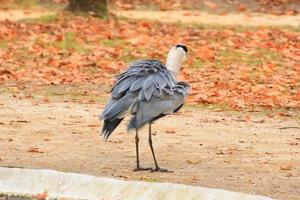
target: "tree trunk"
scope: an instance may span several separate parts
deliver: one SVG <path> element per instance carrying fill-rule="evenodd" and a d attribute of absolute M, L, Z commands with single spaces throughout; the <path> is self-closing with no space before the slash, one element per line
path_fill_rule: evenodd
<path fill-rule="evenodd" d="M 93 12 L 94 14 L 98 16 L 103 17 L 107 16 L 107 1 L 105 0 L 70 0 L 70 2 L 68 8 L 70 11 L 77 12 Z"/>

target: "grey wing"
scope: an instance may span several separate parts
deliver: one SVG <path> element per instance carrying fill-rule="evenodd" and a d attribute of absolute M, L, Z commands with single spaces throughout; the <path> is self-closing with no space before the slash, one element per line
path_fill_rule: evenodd
<path fill-rule="evenodd" d="M 100 118 L 100 119 L 104 120 L 104 125 L 101 133 L 105 136 L 106 140 L 120 123 L 125 116 L 129 112 L 136 102 L 143 101 L 149 101 L 153 95 L 155 91 L 160 91 L 160 92 L 166 88 L 174 88 L 176 83 L 172 75 L 161 62 L 154 60 L 144 60 L 133 63 L 126 72 L 122 73 L 118 78 L 116 83 L 112 89 L 111 94 L 112 92 L 111 98 L 109 102 L 106 106 Z M 169 92 L 173 93 L 172 89 Z"/>
<path fill-rule="evenodd" d="M 170 88 L 166 88 L 161 92 L 157 89 L 152 96 L 149 101 L 140 101 L 136 102 L 132 109 L 134 116 L 131 120 L 128 126 L 128 129 L 139 128 L 148 123 L 154 121 L 159 118 L 171 113 L 176 112 L 181 108 L 185 101 L 188 95 L 190 88 L 188 84 L 183 82 L 179 82 L 173 89 L 173 93 L 170 95 Z"/>
<path fill-rule="evenodd" d="M 176 84 L 174 79 L 170 73 L 162 63 L 156 60 L 142 60 L 136 62 L 131 65 L 127 71 L 123 73 L 119 76 L 117 81 L 111 91 L 112 95 L 110 100 L 100 118 L 105 120 L 112 117 L 117 118 L 123 117 L 133 103 L 138 100 L 149 100 L 153 94 L 155 90 L 162 90 L 167 87 L 172 89 Z M 117 113 L 118 109 L 121 112 Z"/>

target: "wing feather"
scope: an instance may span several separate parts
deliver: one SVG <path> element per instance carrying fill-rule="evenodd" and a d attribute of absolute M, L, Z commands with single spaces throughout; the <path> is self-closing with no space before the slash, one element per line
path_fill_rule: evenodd
<path fill-rule="evenodd" d="M 149 100 L 142 100 L 136 103 L 139 105 L 135 105 L 135 109 L 134 116 L 131 120 L 128 126 L 128 129 L 139 128 L 146 124 L 155 120 L 163 116 L 171 113 L 176 112 L 181 108 L 185 101 L 189 92 L 190 87 L 187 85 L 183 85 L 179 84 L 174 88 L 172 96 L 167 92 L 165 92 L 170 90 L 163 90 L 163 92 L 156 90 Z"/>
<path fill-rule="evenodd" d="M 129 124 L 128 129 L 142 127 L 146 123 L 148 123 L 174 111 L 180 109 L 188 93 L 189 88 L 188 84 L 181 82 L 177 83 L 171 71 L 168 70 L 160 61 L 154 60 L 141 60 L 130 65 L 127 71 L 118 76 L 115 84 L 112 89 L 112 95 L 101 116 L 101 119 L 105 120 L 106 126 L 103 133 L 107 138 L 118 125 L 126 114 L 133 113 L 133 117 Z"/>

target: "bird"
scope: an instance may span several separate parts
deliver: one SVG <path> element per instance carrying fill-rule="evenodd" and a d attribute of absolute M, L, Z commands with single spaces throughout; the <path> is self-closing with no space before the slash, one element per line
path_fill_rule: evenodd
<path fill-rule="evenodd" d="M 188 96 L 190 89 L 190 85 L 186 82 L 177 80 L 181 67 L 183 61 L 186 60 L 188 53 L 188 48 L 183 44 L 178 44 L 171 47 L 167 56 L 166 64 L 164 64 L 158 60 L 154 59 L 145 59 L 136 61 L 129 65 L 128 70 L 117 76 L 116 81 L 111 90 L 111 97 L 99 119 L 104 121 L 102 129 L 102 134 L 106 141 L 112 133 L 127 115 L 132 115 L 127 128 L 128 131 L 135 130 L 136 160 L 136 166 L 135 171 L 141 171 L 145 170 L 165 172 L 173 172 L 159 166 L 155 156 L 152 141 L 152 135 L 151 126 L 153 122 L 169 114 L 178 112 L 184 104 Z M 139 160 L 139 143 L 138 130 L 146 124 L 149 124 L 149 133 L 148 140 L 151 150 L 155 166 L 155 168 L 141 168 Z"/>

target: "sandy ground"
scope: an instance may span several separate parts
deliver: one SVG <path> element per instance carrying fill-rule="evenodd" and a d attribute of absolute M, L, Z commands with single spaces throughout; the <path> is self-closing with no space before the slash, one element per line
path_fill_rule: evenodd
<path fill-rule="evenodd" d="M 265 195 L 282 199 L 300 199 L 300 138 L 299 121 L 281 117 L 269 118 L 262 115 L 216 112 L 186 108 L 178 115 L 169 116 L 155 123 L 153 127 L 154 135 L 154 145 L 160 165 L 175 171 L 171 173 L 133 172 L 135 165 L 135 149 L 134 134 L 127 134 L 125 125 L 120 126 L 106 143 L 99 134 L 101 125 L 98 121 L 98 113 L 102 111 L 103 105 L 93 104 L 83 104 L 64 102 L 41 103 L 34 99 L 22 100 L 1 94 L 0 99 L 0 166 L 35 168 L 48 168 L 63 171 L 84 173 L 100 176 L 116 177 L 122 179 L 180 183 L 205 186 L 243 192 Z M 140 154 L 142 167 L 152 167 L 153 163 L 150 149 L 147 143 L 147 128 L 140 131 Z"/>
<path fill-rule="evenodd" d="M 127 11 L 115 10 L 110 11 L 120 17 L 125 17 L 131 19 L 141 19 L 158 20 L 162 22 L 175 22 L 197 24 L 224 25 L 233 25 L 256 26 L 287 26 L 300 27 L 300 15 L 290 16 L 285 15 L 279 16 L 267 14 L 252 13 L 250 14 L 244 13 L 236 14 L 232 13 L 225 15 L 219 15 L 209 14 L 205 12 L 189 11 L 141 11 L 133 10 Z M 53 15 L 56 13 L 52 11 L 32 10 L 0 10 L 0 20 L 4 20 L 7 19 L 15 21 L 25 19 L 36 18 L 49 15 Z"/>
<path fill-rule="evenodd" d="M 0 10 L 0 20 L 10 20 L 15 21 L 19 20 L 26 19 L 38 18 L 43 16 L 52 15 L 56 13 L 54 12 L 49 11 L 45 11 L 33 10 L 35 11 L 27 10 Z"/>
<path fill-rule="evenodd" d="M 191 11 L 141 11 L 131 10 L 129 11 L 113 11 L 117 16 L 124 17 L 132 19 L 145 19 L 158 20 L 162 22 L 175 22 L 186 23 L 199 24 L 222 25 L 233 25 L 256 26 L 287 26 L 300 27 L 300 15 L 293 16 L 289 16 L 285 15 L 279 16 L 267 14 L 251 13 L 252 14 L 242 13 L 236 14 L 232 13 L 224 15 L 219 15 L 209 14 L 205 12 Z"/>

